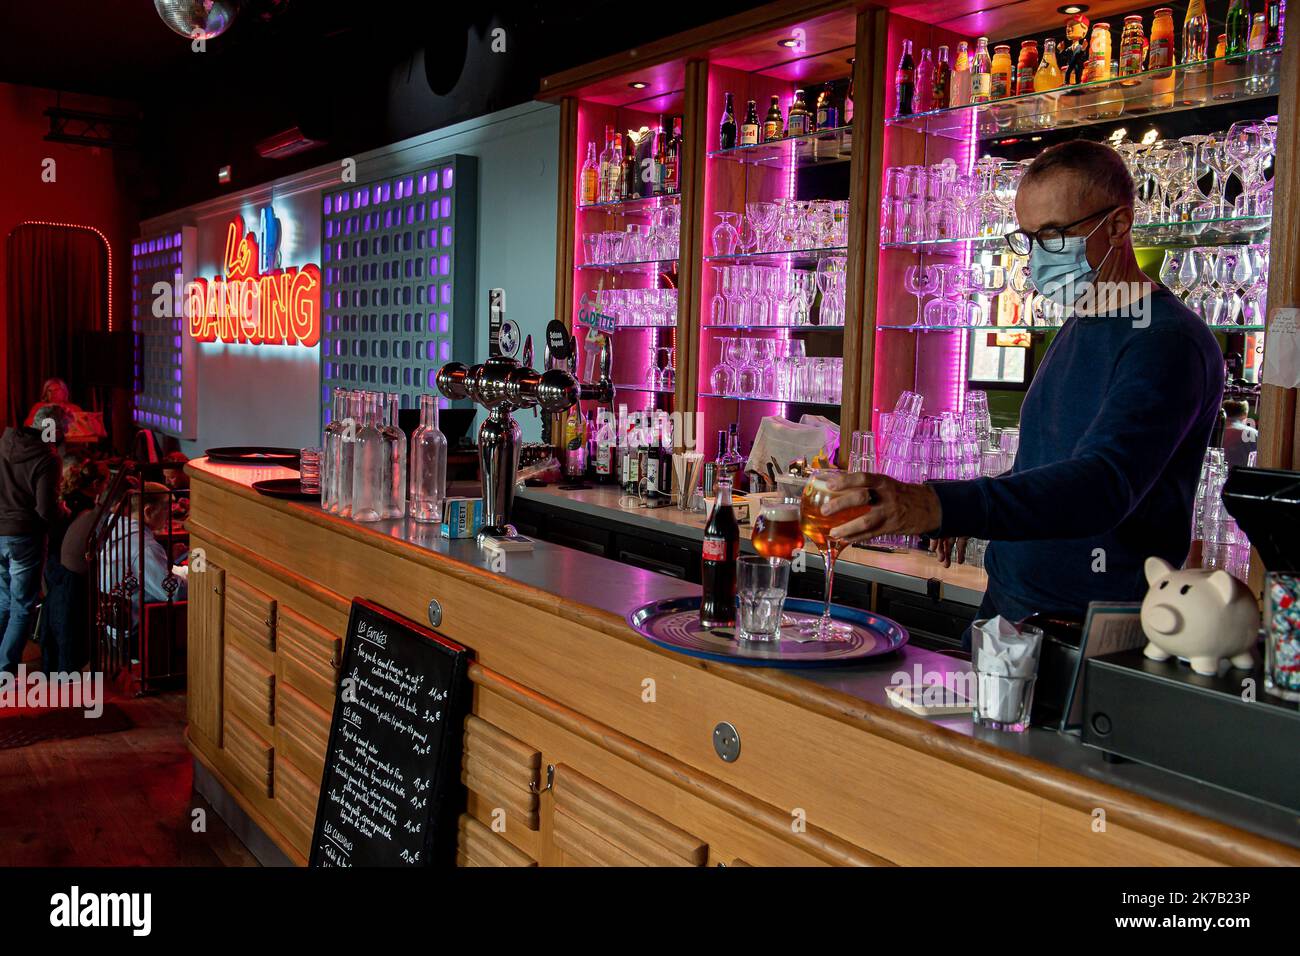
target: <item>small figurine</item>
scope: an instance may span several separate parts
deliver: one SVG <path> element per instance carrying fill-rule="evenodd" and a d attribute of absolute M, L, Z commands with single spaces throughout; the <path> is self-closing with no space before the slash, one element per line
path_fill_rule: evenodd
<path fill-rule="evenodd" d="M 1141 625 L 1149 642 L 1144 651 L 1146 658 L 1162 662 L 1172 656 L 1187 658 L 1196 674 L 1216 675 L 1221 658 L 1229 657 L 1234 668 L 1249 669 L 1254 664 L 1251 649 L 1259 637 L 1260 617 L 1257 602 L 1246 586 L 1224 570 L 1192 569 L 1176 570 L 1160 557 L 1148 557 L 1143 568 L 1149 587 L 1140 610 Z"/>
<path fill-rule="evenodd" d="M 1063 55 L 1059 59 L 1059 65 L 1062 71 L 1065 85 L 1073 85 L 1082 81 L 1085 66 L 1089 58 L 1089 48 L 1087 43 L 1090 21 L 1086 15 L 1080 13 L 1068 17 L 1065 24 L 1066 36 Z"/>

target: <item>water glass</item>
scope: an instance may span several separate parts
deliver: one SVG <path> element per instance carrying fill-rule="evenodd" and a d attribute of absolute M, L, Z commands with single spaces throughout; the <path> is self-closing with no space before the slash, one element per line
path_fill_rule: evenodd
<path fill-rule="evenodd" d="M 780 640 L 780 627 L 789 582 L 790 562 L 784 559 L 771 559 L 759 556 L 744 556 L 739 559 L 738 570 L 736 635 L 741 640 L 769 642 Z"/>
<path fill-rule="evenodd" d="M 303 494 L 319 495 L 321 491 L 321 463 L 322 449 L 318 447 L 300 448 L 300 487 Z"/>

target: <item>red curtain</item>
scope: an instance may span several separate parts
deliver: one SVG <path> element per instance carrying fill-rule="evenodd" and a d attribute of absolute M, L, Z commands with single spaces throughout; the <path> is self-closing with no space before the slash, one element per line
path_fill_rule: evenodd
<path fill-rule="evenodd" d="M 108 294 L 107 248 L 99 235 L 91 230 L 25 223 L 10 232 L 7 244 L 7 382 L 6 411 L 8 423 L 20 423 L 40 396 L 41 384 L 51 376 L 67 380 L 73 402 L 84 405 L 90 397 L 85 383 L 75 380 L 74 371 L 86 367 L 86 333 L 107 332 Z"/>

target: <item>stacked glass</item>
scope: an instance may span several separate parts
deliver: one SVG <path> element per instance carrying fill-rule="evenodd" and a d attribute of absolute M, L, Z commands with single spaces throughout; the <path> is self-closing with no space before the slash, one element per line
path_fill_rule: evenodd
<path fill-rule="evenodd" d="M 1158 274 L 1159 281 L 1183 299 L 1184 303 L 1212 326 L 1263 326 L 1267 315 L 1269 248 L 1267 244 L 1167 249 Z"/>
<path fill-rule="evenodd" d="M 1222 448 L 1207 448 L 1195 502 L 1192 540 L 1201 542 L 1201 567 L 1209 569 L 1223 569 L 1245 583 L 1249 577 L 1250 543 L 1233 518 L 1227 512 L 1223 502 L 1222 492 L 1229 468 Z M 1248 464 L 1253 466 L 1255 453 L 1251 452 Z"/>
<path fill-rule="evenodd" d="M 803 340 L 736 336 L 719 338 L 719 360 L 710 374 L 710 394 L 718 396 L 815 404 L 838 404 L 841 399 L 843 359 L 839 357 L 808 357 Z"/>
<path fill-rule="evenodd" d="M 713 267 L 717 277 L 710 309 L 710 325 L 729 327 L 842 327 L 845 322 L 845 257 L 831 256 L 820 259 L 814 271 L 752 264 Z M 817 322 L 813 323 L 814 307 L 821 302 L 816 310 Z"/>
<path fill-rule="evenodd" d="M 760 255 L 842 248 L 847 245 L 848 202 L 844 200 L 798 200 L 785 198 L 767 202 L 746 202 L 744 213 L 725 211 L 715 213 L 719 221 L 711 233 L 714 256 Z"/>

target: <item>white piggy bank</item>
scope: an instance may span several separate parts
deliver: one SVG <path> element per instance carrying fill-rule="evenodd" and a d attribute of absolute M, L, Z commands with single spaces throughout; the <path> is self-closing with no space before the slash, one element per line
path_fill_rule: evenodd
<path fill-rule="evenodd" d="M 1144 651 L 1146 658 L 1162 661 L 1172 656 L 1189 659 L 1192 669 L 1199 674 L 1214 675 L 1221 659 L 1227 656 L 1235 668 L 1249 668 L 1254 664 L 1250 651 L 1257 638 L 1261 620 L 1257 603 L 1247 587 L 1225 571 L 1200 569 L 1176 570 L 1160 557 L 1149 557 L 1143 565 L 1149 588 L 1141 606 L 1140 619 L 1148 643 Z"/>

